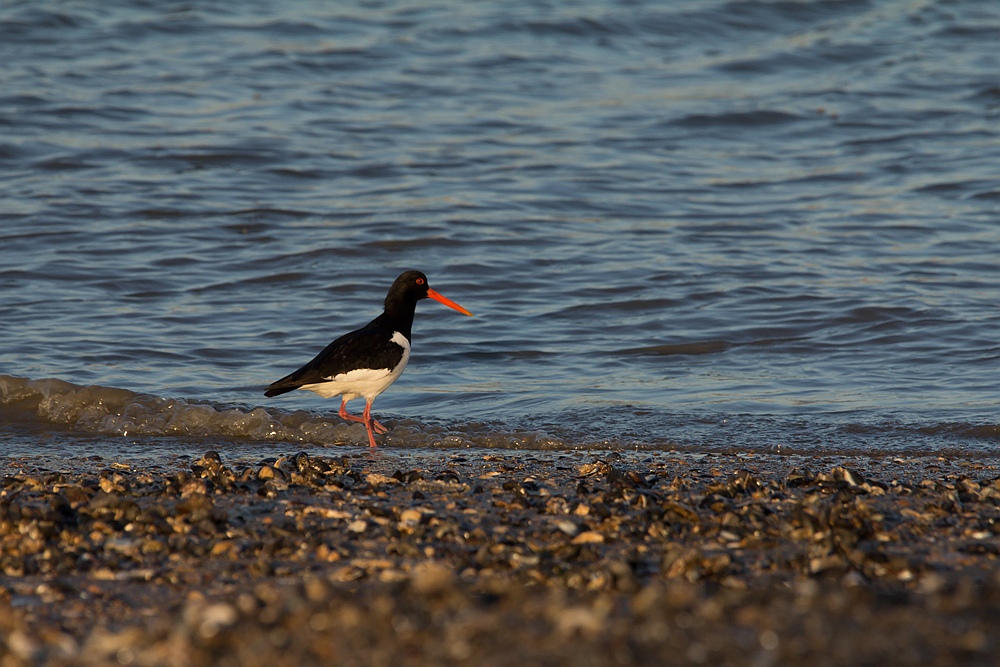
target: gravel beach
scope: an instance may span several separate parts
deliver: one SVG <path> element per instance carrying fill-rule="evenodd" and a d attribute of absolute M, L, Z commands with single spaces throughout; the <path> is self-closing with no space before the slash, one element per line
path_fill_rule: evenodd
<path fill-rule="evenodd" d="M 994 459 L 805 456 L 586 451 L 490 453 L 480 450 L 358 452 L 332 449 L 254 461 L 212 452 L 159 465 L 95 457 L 65 461 L 9 458 L 0 463 L 0 665 L 595 665 L 996 664 L 1000 655 L 1000 462 Z"/>

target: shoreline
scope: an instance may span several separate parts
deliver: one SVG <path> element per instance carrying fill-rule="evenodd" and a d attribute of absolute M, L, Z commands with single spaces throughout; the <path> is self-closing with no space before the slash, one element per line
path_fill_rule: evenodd
<path fill-rule="evenodd" d="M 992 663 L 1000 647 L 1000 458 L 978 458 L 588 451 L 386 450 L 373 455 L 354 448 L 252 461 L 218 454 L 160 464 L 47 457 L 0 460 L 0 625 L 6 638 L 0 649 L 14 665 L 403 664 L 661 664 L 666 656 L 679 664 Z"/>

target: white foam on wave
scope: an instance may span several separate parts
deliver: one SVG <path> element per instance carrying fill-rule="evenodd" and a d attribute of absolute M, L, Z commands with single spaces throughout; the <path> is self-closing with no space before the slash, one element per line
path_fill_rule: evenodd
<path fill-rule="evenodd" d="M 352 426 L 327 420 L 315 414 L 302 411 L 282 414 L 262 407 L 245 408 L 190 402 L 183 399 L 164 398 L 117 388 L 97 386 L 82 386 L 56 379 L 36 380 L 0 375 L 0 406 L 6 421 L 54 425 L 85 433 L 126 436 L 220 437 L 275 441 L 321 442 L 329 443 L 352 442 Z"/>
<path fill-rule="evenodd" d="M 272 408 L 218 405 L 150 395 L 112 387 L 78 385 L 58 379 L 31 379 L 0 374 L 0 418 L 8 425 L 20 425 L 31 431 L 56 427 L 80 433 L 127 437 L 169 436 L 187 438 L 248 440 L 255 442 L 292 442 L 323 445 L 362 444 L 367 442 L 363 426 L 344 422 L 334 415 L 330 417 L 304 410 L 288 412 Z M 412 420 L 392 422 L 384 444 L 396 447 L 436 447 L 453 448 L 476 447 L 515 449 L 556 449 L 566 447 L 563 442 L 544 433 L 507 431 L 488 424 L 470 424 L 458 429 L 447 426 L 431 426 Z"/>
<path fill-rule="evenodd" d="M 647 422 L 628 410 L 609 422 L 592 413 L 565 415 L 520 427 L 501 422 L 434 422 L 378 416 L 390 432 L 377 440 L 381 446 L 400 449 L 587 450 L 617 449 L 725 451 L 805 452 L 809 451 L 886 453 L 993 452 L 1000 433 L 997 423 L 938 422 L 920 423 L 880 422 L 826 422 L 757 417 L 729 420 L 681 416 L 664 426 L 659 415 L 650 415 Z M 41 434 L 59 433 L 65 438 L 85 440 L 85 436 L 109 436 L 107 447 L 115 448 L 115 437 L 138 441 L 159 437 L 192 439 L 198 445 L 216 446 L 222 441 L 248 445 L 283 442 L 322 446 L 346 445 L 368 447 L 363 425 L 344 422 L 334 413 L 335 401 L 328 414 L 304 410 L 288 411 L 271 407 L 211 403 L 175 398 L 165 398 L 114 387 L 78 385 L 58 379 L 32 379 L 0 375 L 0 426 L 5 434 L 25 436 L 29 442 Z M 561 423 L 582 423 L 574 432 Z M 673 441 L 673 434 L 687 435 Z"/>

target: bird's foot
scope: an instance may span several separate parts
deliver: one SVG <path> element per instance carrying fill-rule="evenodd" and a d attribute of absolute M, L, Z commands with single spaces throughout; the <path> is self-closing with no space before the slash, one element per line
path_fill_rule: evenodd
<path fill-rule="evenodd" d="M 373 419 L 372 424 L 373 430 L 380 435 L 388 433 L 388 429 L 378 421 Z"/>

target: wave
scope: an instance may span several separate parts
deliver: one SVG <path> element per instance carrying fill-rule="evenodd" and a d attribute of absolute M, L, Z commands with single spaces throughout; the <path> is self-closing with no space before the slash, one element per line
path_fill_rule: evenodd
<path fill-rule="evenodd" d="M 66 427 L 80 432 L 126 436 L 217 436 L 277 440 L 299 440 L 307 435 L 319 439 L 341 440 L 344 434 L 335 432 L 335 427 L 328 422 L 310 420 L 303 414 L 285 415 L 283 419 L 264 408 L 242 409 L 159 397 L 118 388 L 93 385 L 83 386 L 54 378 L 36 380 L 11 376 L 0 375 L 0 410 L 6 422 L 15 422 L 27 425 L 33 422 Z"/>
<path fill-rule="evenodd" d="M 304 410 L 289 412 L 271 408 L 214 404 L 174 398 L 164 398 L 119 388 L 90 385 L 78 385 L 59 379 L 31 379 L 0 374 L 0 422 L 30 431 L 51 428 L 61 428 L 79 433 L 127 437 L 161 436 L 208 439 L 232 439 L 256 442 L 289 442 L 320 445 L 346 445 L 365 444 L 367 440 L 363 426 Z M 509 431 L 489 424 L 466 424 L 459 430 L 446 425 L 429 425 L 412 420 L 404 419 L 386 423 L 391 428 L 384 443 L 409 448 L 432 447 L 456 448 L 474 446 L 513 449 L 553 449 L 566 447 L 565 443 L 540 431 L 526 432 Z"/>
<path fill-rule="evenodd" d="M 434 422 L 430 424 L 412 419 L 381 419 L 390 428 L 379 444 L 400 449 L 434 449 L 559 450 L 624 449 L 670 451 L 751 451 L 809 454 L 853 453 L 877 456 L 901 454 L 992 453 L 1000 436 L 1000 425 L 986 422 L 938 421 L 911 423 L 891 419 L 812 413 L 804 422 L 801 415 L 776 415 L 680 414 L 628 406 L 594 406 L 590 409 L 526 417 L 518 425 L 495 421 Z M 258 406 L 222 404 L 176 398 L 165 398 L 119 388 L 76 384 L 57 379 L 31 379 L 0 374 L 0 421 L 6 433 L 29 435 L 58 430 L 70 435 L 104 436 L 137 439 L 163 437 L 258 444 L 296 443 L 304 445 L 368 447 L 363 425 L 344 422 L 339 417 L 305 410 L 289 411 Z M 653 354 L 702 353 L 706 350 L 656 350 Z"/>

